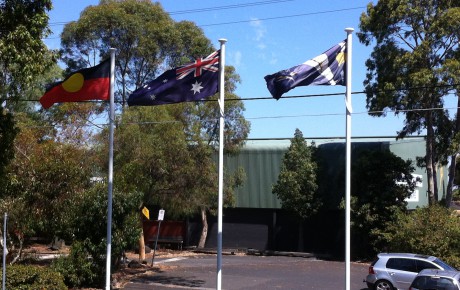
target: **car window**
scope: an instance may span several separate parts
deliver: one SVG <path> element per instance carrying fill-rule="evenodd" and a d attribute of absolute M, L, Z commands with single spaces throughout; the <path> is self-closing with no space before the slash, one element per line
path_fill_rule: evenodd
<path fill-rule="evenodd" d="M 419 272 L 424 269 L 439 269 L 439 267 L 438 266 L 433 264 L 426 261 L 417 260 L 416 262 L 417 266 L 417 272 Z"/>
<path fill-rule="evenodd" d="M 416 289 L 421 289 L 430 287 L 434 287 L 434 281 L 432 281 L 431 277 L 423 276 L 418 276 L 420 277 L 416 277 L 414 281 L 412 283 L 411 287 L 418 288 Z"/>
<path fill-rule="evenodd" d="M 398 258 L 390 258 L 387 263 L 386 266 L 389 270 L 390 269 L 413 272 L 418 273 L 417 268 L 415 260 L 410 259 Z"/>
<path fill-rule="evenodd" d="M 413 282 L 411 286 L 412 287 L 419 289 L 448 290 L 456 290 L 458 289 L 454 284 L 452 280 L 448 278 L 438 277 L 422 276 L 418 276 Z"/>
<path fill-rule="evenodd" d="M 456 271 L 457 269 L 447 264 L 443 261 L 437 258 L 433 262 L 438 265 L 445 270 L 452 270 Z"/>

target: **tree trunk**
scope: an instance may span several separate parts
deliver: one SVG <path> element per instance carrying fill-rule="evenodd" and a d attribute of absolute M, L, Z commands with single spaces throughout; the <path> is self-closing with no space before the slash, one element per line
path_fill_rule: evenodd
<path fill-rule="evenodd" d="M 204 248 L 208 232 L 208 225 L 207 220 L 206 209 L 205 208 L 201 208 L 201 214 L 202 226 L 202 230 L 198 246 L 198 248 Z"/>
<path fill-rule="evenodd" d="M 456 168 L 456 159 L 458 154 L 454 153 L 451 157 L 451 160 L 449 170 L 449 175 L 447 188 L 446 195 L 445 205 L 448 209 L 451 206 L 453 190 L 454 180 L 455 180 Z M 457 109 L 455 126 L 453 136 L 456 137 L 460 130 L 460 96 L 457 96 Z"/>
<path fill-rule="evenodd" d="M 143 229 L 143 214 L 141 210 L 139 218 L 140 222 L 140 226 L 141 232 L 140 230 L 139 245 L 139 261 L 143 261 L 146 259 L 145 254 L 145 245 Z"/>
<path fill-rule="evenodd" d="M 304 250 L 304 237 L 303 224 L 303 220 L 299 221 L 299 226 L 298 231 L 299 235 L 298 240 L 298 247 L 297 247 L 299 252 L 303 252 Z"/>
<path fill-rule="evenodd" d="M 437 202 L 437 190 L 435 187 L 433 169 L 433 156 L 434 136 L 434 132 L 432 124 L 432 117 L 431 113 L 427 113 L 427 131 L 426 150 L 426 154 L 425 158 L 426 162 L 427 179 L 428 187 L 428 194 L 429 204 L 432 205 Z"/>
<path fill-rule="evenodd" d="M 447 187 L 446 194 L 445 206 L 448 208 L 451 206 L 453 190 L 453 185 L 455 177 L 456 166 L 456 162 L 457 154 L 453 154 L 451 157 L 451 163 L 449 169 L 449 174 L 448 183 Z"/>
<path fill-rule="evenodd" d="M 432 163 L 433 175 L 433 186 L 435 191 L 434 192 L 434 201 L 436 204 L 439 200 L 439 189 L 437 175 L 438 177 L 438 170 L 437 166 L 438 164 L 435 159 L 434 161 L 433 159 Z M 435 158 L 433 155 L 432 158 Z"/>

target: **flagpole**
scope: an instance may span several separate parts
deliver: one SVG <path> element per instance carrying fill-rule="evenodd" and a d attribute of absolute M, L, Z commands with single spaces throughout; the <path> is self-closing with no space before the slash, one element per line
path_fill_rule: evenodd
<path fill-rule="evenodd" d="M 113 155 L 114 115 L 114 91 L 115 69 L 115 48 L 110 48 L 110 97 L 109 120 L 109 152 L 108 175 L 108 199 L 107 222 L 107 241 L 106 264 L 106 290 L 110 290 L 111 286 L 111 257 L 112 223 L 112 206 L 113 184 Z"/>
<path fill-rule="evenodd" d="M 219 39 L 221 46 L 220 50 L 219 71 L 219 100 L 220 114 L 219 137 L 219 170 L 218 177 L 219 181 L 218 194 L 218 222 L 217 245 L 217 285 L 216 289 L 221 290 L 222 284 L 222 232 L 223 224 L 222 220 L 223 202 L 223 160 L 224 138 L 224 97 L 225 93 L 224 86 L 225 58 L 225 43 L 228 41 L 225 39 Z"/>
<path fill-rule="evenodd" d="M 346 204 L 346 216 L 345 220 L 346 226 L 346 247 L 345 251 L 346 263 L 345 272 L 346 282 L 346 290 L 350 290 L 350 268 L 351 262 L 350 253 L 351 237 L 350 239 L 351 223 L 350 215 L 351 211 L 351 141 L 350 143 L 351 135 L 351 115 L 352 111 L 351 92 L 352 66 L 352 36 L 353 28 L 346 28 L 347 35 L 346 52 L 346 194 L 345 198 Z"/>

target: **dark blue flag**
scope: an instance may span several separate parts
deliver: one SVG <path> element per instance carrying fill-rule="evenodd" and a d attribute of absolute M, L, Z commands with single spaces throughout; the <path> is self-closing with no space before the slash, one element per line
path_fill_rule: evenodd
<path fill-rule="evenodd" d="M 219 62 L 220 50 L 215 52 L 203 59 L 198 59 L 194 62 L 165 72 L 157 78 L 140 88 L 136 90 L 128 97 L 128 106 L 149 106 L 201 100 L 215 94 L 218 90 L 219 76 Z"/>
<path fill-rule="evenodd" d="M 278 72 L 274 74 L 265 76 L 265 79 L 267 83 L 267 88 L 275 99 L 279 99 L 285 93 L 298 86 L 321 85 L 345 85 L 345 72 L 344 72 L 346 56 L 346 41 L 343 41 L 328 50 L 322 54 L 300 65 Z"/>

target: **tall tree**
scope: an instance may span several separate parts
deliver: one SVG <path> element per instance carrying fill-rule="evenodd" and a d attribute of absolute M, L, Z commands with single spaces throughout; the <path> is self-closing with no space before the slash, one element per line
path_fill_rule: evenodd
<path fill-rule="evenodd" d="M 426 168 L 428 181 L 428 190 L 430 205 L 438 201 L 438 187 L 436 183 L 436 169 L 438 164 L 447 161 L 447 145 L 452 137 L 452 130 L 444 130 L 451 124 L 447 110 L 443 109 L 444 103 L 443 97 L 448 93 L 446 89 L 444 76 L 446 63 L 456 56 L 454 52 L 458 50 L 459 36 L 457 31 L 451 24 L 452 18 L 458 19 L 458 9 L 460 2 L 453 0 L 448 1 L 428 0 L 421 1 L 409 0 L 383 0 L 368 5 L 367 12 L 362 14 L 360 21 L 360 27 L 361 31 L 358 35 L 360 41 L 366 45 L 374 45 L 373 53 L 366 63 L 368 71 L 366 79 L 364 83 L 367 96 L 367 108 L 377 116 L 385 116 L 388 109 L 405 115 L 405 125 L 398 133 L 399 139 L 411 134 L 419 134 L 426 129 L 426 153 L 422 163 Z"/>
<path fill-rule="evenodd" d="M 383 238 L 388 223 L 395 220 L 399 211 L 406 211 L 407 205 L 406 200 L 414 190 L 417 181 L 413 178 L 412 174 L 415 169 L 411 160 L 404 160 L 397 156 L 389 150 L 380 151 L 374 150 L 367 150 L 360 152 L 355 152 L 358 157 L 352 168 L 352 223 L 353 255 L 357 258 L 368 258 L 373 256 L 377 252 L 385 249 L 385 244 Z"/>
<path fill-rule="evenodd" d="M 47 12 L 51 9 L 51 1 L 1 0 L 0 5 L 0 21 L 1 25 L 0 34 L 0 128 L 0 183 L 2 187 L 1 194 L 5 193 L 3 185 L 8 181 L 4 176 L 6 167 L 14 155 L 14 139 L 18 131 L 12 114 L 18 107 L 15 101 L 23 97 L 26 90 L 33 86 L 36 77 L 46 71 L 53 63 L 53 53 L 49 51 L 42 41 L 49 33 Z"/>
<path fill-rule="evenodd" d="M 5 0 L 0 2 L 0 22 L 3 26 L 0 30 L 0 101 L 2 105 L 0 109 L 1 122 L 0 137 L 0 175 L 3 170 L 3 168 L 13 156 L 12 143 L 17 130 L 14 126 L 15 122 L 12 114 L 18 106 L 16 101 L 23 96 L 24 92 L 30 88 L 34 83 L 34 78 L 47 70 L 53 63 L 52 53 L 48 51 L 41 39 L 49 35 L 48 20 L 47 11 L 51 10 L 51 1 L 35 1 Z"/>
<path fill-rule="evenodd" d="M 277 182 L 273 187 L 272 193 L 278 196 L 282 204 L 282 208 L 293 213 L 301 221 L 299 224 L 299 250 L 302 250 L 303 244 L 303 224 L 301 222 L 315 214 L 321 205 L 320 198 L 318 198 L 317 171 L 318 166 L 315 159 L 315 153 L 316 147 L 314 143 L 309 146 L 302 133 L 299 129 L 296 129 L 293 140 L 291 138 L 291 144 L 288 150 L 284 155 L 281 170 Z"/>
<path fill-rule="evenodd" d="M 37 1 L 11 0 L 0 1 L 0 22 L 2 26 L 0 33 L 0 97 L 2 102 L 6 101 L 10 110 L 14 108 L 14 102 L 8 102 L 11 100 L 16 100 L 22 97 L 24 91 L 30 88 L 35 82 L 35 78 L 48 70 L 54 63 L 54 56 L 53 52 L 48 50 L 42 39 L 49 35 L 50 31 L 48 27 L 48 17 L 47 13 L 52 7 L 51 0 Z"/>
<path fill-rule="evenodd" d="M 94 65 L 98 60 L 109 56 L 109 47 L 117 48 L 116 74 L 120 90 L 116 96 L 124 107 L 129 93 L 154 78 L 168 66 L 175 66 L 210 52 L 212 48 L 211 43 L 197 26 L 189 22 L 184 21 L 177 23 L 165 12 L 159 3 L 153 3 L 149 0 L 101 0 L 99 5 L 88 7 L 82 12 L 79 21 L 68 23 L 64 28 L 61 38 L 63 60 L 68 65 L 69 69 L 74 69 Z"/>
<path fill-rule="evenodd" d="M 203 198 L 205 192 L 216 194 L 212 186 L 206 186 L 215 174 L 212 170 L 216 164 L 212 161 L 213 147 L 206 147 L 215 145 L 219 112 L 216 102 L 199 102 L 147 108 L 135 108 L 124 111 L 117 131 L 115 157 L 118 175 L 122 175 L 125 190 L 136 190 L 144 193 L 144 202 L 153 202 L 179 209 L 179 213 L 188 213 L 197 209 L 198 198 L 191 192 L 200 192 L 201 200 L 204 209 L 210 208 L 209 198 Z M 167 69 L 191 62 L 197 58 L 206 56 L 215 50 L 200 28 L 190 21 L 174 22 L 158 3 L 153 3 L 148 0 L 102 0 L 99 5 L 86 8 L 82 13 L 80 19 L 65 26 L 62 36 L 62 48 L 63 58 L 69 68 L 74 69 L 92 64 L 102 57 L 107 57 L 109 47 L 117 48 L 116 73 L 119 90 L 116 95 L 124 108 L 129 93 L 153 79 Z M 226 105 L 225 143 L 227 149 L 236 150 L 243 142 L 249 131 L 249 124 L 242 115 L 245 107 L 234 93 L 239 77 L 231 66 L 226 71 L 226 98 L 233 100 Z M 192 173 L 194 168 L 202 168 L 203 175 L 198 178 Z M 140 143 L 132 143 L 136 139 Z"/>
<path fill-rule="evenodd" d="M 84 147 L 66 143 L 57 142 L 49 136 L 53 136 L 53 128 L 48 126 L 44 123 L 31 118 L 25 113 L 17 113 L 16 117 L 20 131 L 13 144 L 15 157 L 6 168 L 7 177 L 0 193 L 0 207 L 9 213 L 12 221 L 11 232 L 18 247 L 18 258 L 21 254 L 21 246 L 25 238 L 38 234 L 50 240 L 56 235 L 65 238 L 71 236 L 66 228 L 69 220 L 68 209 L 70 198 L 90 187 L 91 165 L 89 150 Z"/>

